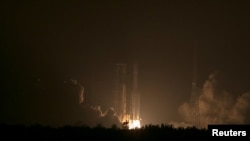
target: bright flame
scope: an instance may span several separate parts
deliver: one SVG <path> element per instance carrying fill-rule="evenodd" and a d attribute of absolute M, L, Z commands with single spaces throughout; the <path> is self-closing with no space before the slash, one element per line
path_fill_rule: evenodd
<path fill-rule="evenodd" d="M 141 128 L 140 121 L 141 120 L 130 120 L 129 123 L 128 127 L 129 125 L 129 129 L 132 129 Z"/>

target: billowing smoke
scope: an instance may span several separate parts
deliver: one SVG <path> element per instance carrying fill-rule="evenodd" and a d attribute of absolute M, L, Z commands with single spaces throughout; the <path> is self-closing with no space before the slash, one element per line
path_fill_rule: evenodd
<path fill-rule="evenodd" d="M 214 73 L 209 76 L 208 80 L 204 83 L 202 90 L 202 92 L 199 97 L 199 105 L 200 121 L 201 127 L 206 128 L 208 124 L 243 124 L 249 122 L 250 102 L 250 92 L 247 92 L 236 97 L 231 94 L 223 89 L 220 84 L 220 82 L 218 78 L 219 77 L 219 73 Z M 182 115 L 186 122 L 189 122 L 191 119 L 191 107 L 189 102 L 185 102 L 180 106 L 178 110 L 181 115 Z"/>
<path fill-rule="evenodd" d="M 84 125 L 91 127 L 97 126 L 98 124 L 108 128 L 115 124 L 116 124 L 118 128 L 121 124 L 116 116 L 114 109 L 110 108 L 103 112 L 100 106 L 97 106 L 97 108 L 93 108 L 93 103 L 85 96 L 89 94 L 85 92 L 86 88 L 81 82 L 75 79 L 68 79 L 63 81 L 55 78 L 47 79 L 46 78 L 42 79 L 38 78 L 39 79 L 35 79 L 35 84 L 33 79 L 28 79 L 21 84 L 20 89 L 14 90 L 17 92 L 12 95 L 6 95 L 7 97 L 3 99 L 0 99 L 2 103 L 0 103 L 1 107 L 0 108 L 0 122 L 3 122 L 7 124 L 23 124 L 28 125 L 39 124 L 47 126 L 55 127 L 59 127 L 67 125 L 79 126 Z M 12 103 L 7 101 L 12 100 Z M 9 109 L 5 109 L 6 106 Z"/>
<path fill-rule="evenodd" d="M 117 125 L 115 126 L 120 127 L 121 124 L 115 111 L 114 108 L 111 107 L 109 108 L 104 112 L 102 111 L 101 106 L 91 106 L 91 109 L 97 112 L 98 114 L 98 120 L 96 121 L 98 125 L 99 124 L 100 124 L 105 127 L 110 127 L 114 125 Z"/>
<path fill-rule="evenodd" d="M 82 103 L 84 100 L 84 88 L 80 83 L 79 84 L 77 80 L 71 79 L 70 78 L 69 83 L 77 86 L 79 87 L 78 97 L 79 95 L 79 103 Z M 67 83 L 67 81 L 64 81 L 64 83 Z"/>
<path fill-rule="evenodd" d="M 98 125 L 100 125 L 104 127 L 109 128 L 113 125 L 115 125 L 119 128 L 121 124 L 119 121 L 115 111 L 114 108 L 111 107 L 104 111 L 102 110 L 101 106 L 92 106 L 92 103 L 89 102 L 88 99 L 84 99 L 84 88 L 77 80 L 71 79 L 69 81 L 65 81 L 63 82 L 69 86 L 74 86 L 73 89 L 76 90 L 72 94 L 68 95 L 67 101 L 71 99 L 71 97 L 74 97 L 74 93 L 78 96 L 72 100 L 74 102 L 66 102 L 69 104 L 67 109 L 69 109 L 67 113 L 73 116 L 70 120 L 75 120 L 71 122 L 75 125 L 86 125 L 90 127 L 95 127 Z M 69 92 L 73 92 L 72 90 Z"/>

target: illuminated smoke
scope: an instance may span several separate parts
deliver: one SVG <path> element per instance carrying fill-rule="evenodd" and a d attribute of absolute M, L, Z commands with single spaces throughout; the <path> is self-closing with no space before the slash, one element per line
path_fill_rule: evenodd
<path fill-rule="evenodd" d="M 121 124 L 118 117 L 117 116 L 115 111 L 113 107 L 108 108 L 105 112 L 102 111 L 101 106 L 91 106 L 91 109 L 96 112 L 97 112 L 98 116 L 96 123 L 108 128 L 112 126 L 113 125 L 117 125 L 115 126 L 120 127 Z"/>
<path fill-rule="evenodd" d="M 250 104 L 250 92 L 246 93 L 245 93 L 238 98 L 236 102 L 236 103 L 232 109 L 230 114 L 229 117 L 230 121 L 234 122 L 238 122 L 243 123 L 248 120 L 249 120 Z"/>
<path fill-rule="evenodd" d="M 192 126 L 186 122 L 177 122 L 173 121 L 169 123 L 171 125 L 175 128 L 181 128 L 179 127 L 184 128 Z"/>
<path fill-rule="evenodd" d="M 79 123 L 92 127 L 96 127 L 94 126 L 100 125 L 104 127 L 109 128 L 113 125 L 115 125 L 118 127 L 120 127 L 121 123 L 119 121 L 115 111 L 114 108 L 111 107 L 106 110 L 103 111 L 101 107 L 102 106 L 96 105 L 98 106 L 90 106 L 93 105 L 88 102 L 90 101 L 85 101 L 84 103 L 84 88 L 78 81 L 74 79 L 70 79 L 69 81 L 64 81 L 65 84 L 70 84 L 72 86 L 77 86 L 76 88 L 74 87 L 78 95 L 77 96 L 78 102 L 79 102 L 77 107 L 72 107 L 71 111 L 75 111 L 76 114 L 73 116 L 77 117 L 77 123 Z M 70 95 L 70 97 L 73 96 L 74 98 L 74 95 Z"/>
<path fill-rule="evenodd" d="M 80 83 L 79 84 L 77 80 L 71 79 L 70 78 L 70 83 L 79 87 L 79 94 L 78 92 L 79 99 L 79 103 L 82 103 L 84 100 L 84 88 Z M 64 83 L 67 83 L 65 80 Z"/>
<path fill-rule="evenodd" d="M 97 112 L 99 117 L 104 117 L 106 113 L 107 112 L 102 112 L 101 107 L 102 106 L 91 106 L 91 109 Z"/>
<path fill-rule="evenodd" d="M 204 84 L 202 89 L 203 91 L 199 97 L 199 103 L 200 121 L 201 127 L 202 127 L 206 128 L 208 124 L 226 124 L 230 123 L 241 124 L 246 123 L 249 117 L 247 117 L 250 110 L 250 92 L 246 93 L 243 94 L 237 97 L 235 97 L 220 87 L 220 85 L 218 77 L 219 73 L 215 73 L 210 75 L 208 79 Z M 190 103 L 186 102 L 180 106 L 178 110 L 181 115 L 182 115 L 186 122 L 190 121 L 191 115 L 190 116 L 191 110 Z"/>

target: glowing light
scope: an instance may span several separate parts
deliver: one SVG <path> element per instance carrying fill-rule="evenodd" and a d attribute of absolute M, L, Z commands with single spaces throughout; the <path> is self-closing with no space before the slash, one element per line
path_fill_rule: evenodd
<path fill-rule="evenodd" d="M 129 123 L 129 129 L 132 129 L 141 128 L 140 120 L 130 120 Z"/>

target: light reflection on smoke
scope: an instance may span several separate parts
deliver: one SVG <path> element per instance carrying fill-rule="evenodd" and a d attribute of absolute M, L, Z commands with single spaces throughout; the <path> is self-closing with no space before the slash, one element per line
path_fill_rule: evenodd
<path fill-rule="evenodd" d="M 208 80 L 204 83 L 203 87 L 203 91 L 199 97 L 199 103 L 200 121 L 201 127 L 206 128 L 208 124 L 228 124 L 232 123 L 237 124 L 243 124 L 250 121 L 247 121 L 249 117 L 247 117 L 250 110 L 250 92 L 245 93 L 237 97 L 235 97 L 231 94 L 223 89 L 218 87 L 218 73 L 214 73 L 209 76 Z M 180 106 L 178 110 L 186 122 L 190 121 L 191 115 L 191 108 L 189 102 L 185 102 Z"/>

